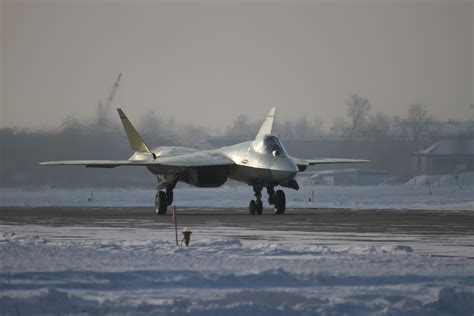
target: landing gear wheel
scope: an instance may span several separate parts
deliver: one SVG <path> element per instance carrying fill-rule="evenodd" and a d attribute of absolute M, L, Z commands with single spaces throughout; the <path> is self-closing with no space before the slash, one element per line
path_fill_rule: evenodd
<path fill-rule="evenodd" d="M 268 202 L 270 205 L 274 205 L 275 203 L 275 192 L 274 187 L 269 186 L 268 188 L 267 186 Z"/>
<path fill-rule="evenodd" d="M 274 213 L 277 214 L 284 214 L 286 206 L 286 198 L 284 192 L 281 190 L 277 190 L 275 194 L 274 201 Z"/>
<path fill-rule="evenodd" d="M 250 215 L 255 215 L 257 208 L 255 200 L 251 200 L 249 204 L 249 211 Z"/>
<path fill-rule="evenodd" d="M 155 197 L 155 203 L 156 211 L 157 215 L 165 215 L 167 211 L 167 206 L 168 206 L 167 202 L 167 198 L 166 193 L 162 191 L 158 191 Z"/>
<path fill-rule="evenodd" d="M 258 200 L 255 204 L 256 209 L 255 210 L 257 215 L 262 215 L 263 209 L 263 204 L 261 200 L 259 202 Z"/>
<path fill-rule="evenodd" d="M 270 205 L 274 205 L 275 203 L 275 199 L 274 195 L 272 195 L 268 197 L 268 202 Z"/>
<path fill-rule="evenodd" d="M 173 202 L 173 195 L 174 195 L 172 190 L 167 190 L 166 193 L 166 200 L 167 206 L 171 205 Z"/>
<path fill-rule="evenodd" d="M 251 215 L 255 215 L 255 213 L 259 215 L 261 215 L 263 210 L 263 206 L 261 198 L 262 196 L 261 192 L 262 190 L 262 186 L 260 185 L 254 185 L 253 188 L 256 199 L 251 201 L 249 207 L 249 211 Z"/>

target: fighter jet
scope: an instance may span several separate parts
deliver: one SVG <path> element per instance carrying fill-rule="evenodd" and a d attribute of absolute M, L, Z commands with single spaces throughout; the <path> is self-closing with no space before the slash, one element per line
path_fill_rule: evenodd
<path fill-rule="evenodd" d="M 359 159 L 338 159 L 330 158 L 308 159 L 295 158 L 289 155 L 279 139 L 272 131 L 276 108 L 272 108 L 266 117 L 254 140 L 212 150 L 201 150 L 183 147 L 173 147 L 163 146 L 151 149 L 145 143 L 142 138 L 121 109 L 117 110 L 130 144 L 134 152 L 128 160 L 78 160 L 41 162 L 40 165 L 83 165 L 87 167 L 104 168 L 112 168 L 120 166 L 138 166 L 145 167 L 156 177 L 158 182 L 155 200 L 156 214 L 165 215 L 168 207 L 173 203 L 173 191 L 177 183 L 181 181 L 197 187 L 209 188 L 222 186 L 229 178 L 247 184 L 253 188 L 255 199 L 250 201 L 248 209 L 251 215 L 261 215 L 263 210 L 262 192 L 265 187 L 268 195 L 268 203 L 274 206 L 274 214 L 284 214 L 286 207 L 286 199 L 284 191 L 280 189 L 274 190 L 277 186 L 298 190 L 299 186 L 294 178 L 298 172 L 305 171 L 308 166 L 320 164 L 353 163 L 365 163 L 371 161 Z"/>

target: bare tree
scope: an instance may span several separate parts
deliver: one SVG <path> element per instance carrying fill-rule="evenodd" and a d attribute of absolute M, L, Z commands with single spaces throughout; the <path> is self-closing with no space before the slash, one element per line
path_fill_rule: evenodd
<path fill-rule="evenodd" d="M 471 111 L 471 116 L 469 120 L 469 132 L 468 132 L 473 138 L 474 136 L 474 104 L 470 104 L 469 107 Z"/>
<path fill-rule="evenodd" d="M 317 116 L 315 116 L 313 122 L 313 136 L 317 137 L 321 137 L 324 136 L 325 133 L 324 128 L 324 120 Z"/>
<path fill-rule="evenodd" d="M 331 136 L 340 137 L 348 137 L 350 129 L 349 124 L 344 118 L 340 117 L 336 117 L 333 121 L 331 126 L 329 130 Z"/>
<path fill-rule="evenodd" d="M 368 120 L 366 133 L 368 138 L 377 140 L 386 139 L 390 137 L 392 133 L 393 127 L 393 121 L 388 115 L 378 112 L 374 115 L 370 115 Z"/>
<path fill-rule="evenodd" d="M 312 136 L 311 125 L 307 118 L 305 117 L 301 117 L 295 122 L 294 127 L 294 135 L 298 138 L 307 138 L 311 136 Z"/>
<path fill-rule="evenodd" d="M 232 125 L 227 127 L 225 133 L 226 136 L 239 137 L 249 139 L 253 137 L 257 133 L 258 129 L 259 122 L 255 121 L 250 121 L 247 115 L 240 115 L 233 121 Z"/>
<path fill-rule="evenodd" d="M 420 143 L 423 137 L 428 130 L 429 125 L 432 121 L 432 119 L 428 112 L 427 107 L 421 104 L 414 104 L 409 107 L 407 117 L 405 121 L 409 131 L 411 139 L 413 140 L 415 152 L 420 149 Z"/>
<path fill-rule="evenodd" d="M 313 120 L 308 119 L 305 115 L 295 120 L 286 120 L 282 122 L 276 121 L 274 131 L 279 135 L 285 138 L 301 138 L 320 137 L 324 135 L 324 131 L 323 127 L 324 123 L 323 120 L 316 116 Z"/>
<path fill-rule="evenodd" d="M 277 131 L 281 130 L 282 131 L 278 133 L 282 134 L 280 135 L 286 138 L 294 138 L 294 125 L 292 121 L 286 120 L 281 124 L 279 126 L 278 120 L 276 123 L 276 129 Z M 277 127 L 280 126 L 279 128 Z"/>
<path fill-rule="evenodd" d="M 161 123 L 156 114 L 154 110 L 148 110 L 146 114 L 142 117 L 138 124 L 139 128 L 140 129 L 142 133 L 150 134 L 155 133 L 162 128 L 160 123 Z"/>
<path fill-rule="evenodd" d="M 368 99 L 357 94 L 353 94 L 346 100 L 347 110 L 347 116 L 349 117 L 350 125 L 349 133 L 348 137 L 352 138 L 355 136 L 361 136 L 367 123 L 367 118 L 370 111 L 372 107 Z"/>

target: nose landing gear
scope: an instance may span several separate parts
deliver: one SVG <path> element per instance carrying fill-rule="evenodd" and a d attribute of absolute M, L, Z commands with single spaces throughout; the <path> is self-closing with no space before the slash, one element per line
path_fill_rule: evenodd
<path fill-rule="evenodd" d="M 273 187 L 267 187 L 268 199 L 268 201 L 270 205 L 274 205 L 274 213 L 277 214 L 284 214 L 286 206 L 286 199 L 284 191 L 280 190 L 275 191 Z"/>
<path fill-rule="evenodd" d="M 274 214 L 284 214 L 286 207 L 286 199 L 284 191 L 280 190 L 275 191 L 273 187 L 267 187 L 268 199 L 269 204 L 274 206 Z M 263 187 L 259 186 L 255 186 L 253 187 L 256 199 L 257 200 L 251 200 L 249 204 L 249 213 L 252 215 L 261 215 L 263 210 L 263 204 L 261 199 L 262 195 L 261 192 Z"/>
<path fill-rule="evenodd" d="M 286 206 L 286 199 L 284 191 L 280 190 L 277 190 L 274 197 L 274 213 L 277 214 L 284 214 Z"/>

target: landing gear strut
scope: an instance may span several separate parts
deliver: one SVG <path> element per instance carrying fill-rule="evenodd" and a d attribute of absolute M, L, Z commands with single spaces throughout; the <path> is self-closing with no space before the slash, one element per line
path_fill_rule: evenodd
<path fill-rule="evenodd" d="M 155 202 L 156 214 L 159 215 L 165 215 L 167 211 L 168 202 L 167 201 L 167 197 L 166 193 L 162 191 L 158 191 L 156 194 L 155 198 Z"/>
<path fill-rule="evenodd" d="M 286 206 L 286 199 L 284 191 L 280 190 L 275 191 L 273 187 L 267 187 L 268 199 L 268 201 L 270 205 L 274 205 L 274 213 L 277 214 L 284 214 Z"/>
<path fill-rule="evenodd" d="M 167 212 L 167 207 L 173 203 L 173 185 L 172 187 L 171 185 L 166 187 L 166 192 L 162 191 L 158 191 L 156 194 L 155 198 L 155 202 L 156 214 L 159 215 L 165 215 Z"/>
<path fill-rule="evenodd" d="M 262 214 L 263 208 L 263 204 L 261 199 L 262 193 L 261 195 L 262 187 L 260 186 L 255 186 L 253 187 L 256 200 L 251 200 L 249 204 L 249 213 L 252 215 L 256 215 L 254 214 L 260 215 Z"/>
<path fill-rule="evenodd" d="M 274 187 L 267 187 L 268 201 L 268 202 L 270 205 L 274 205 L 275 196 L 275 192 Z"/>

